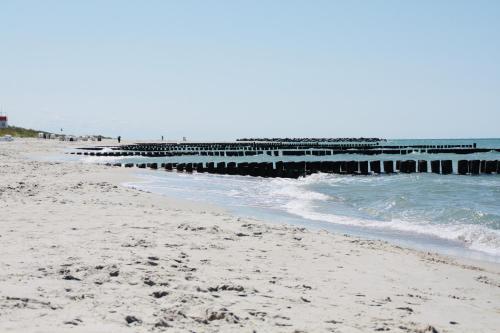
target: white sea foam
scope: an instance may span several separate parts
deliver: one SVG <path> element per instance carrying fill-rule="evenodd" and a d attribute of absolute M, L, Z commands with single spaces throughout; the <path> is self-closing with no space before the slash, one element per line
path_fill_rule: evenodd
<path fill-rule="evenodd" d="M 285 195 L 290 199 L 282 206 L 287 212 L 309 220 L 361 227 L 392 230 L 415 233 L 422 235 L 427 235 L 449 240 L 461 242 L 465 247 L 475 250 L 485 252 L 492 255 L 500 256 L 500 230 L 495 230 L 483 225 L 460 223 L 437 224 L 423 219 L 419 220 L 408 220 L 398 219 L 382 220 L 366 219 L 349 216 L 337 215 L 333 213 L 325 213 L 317 211 L 318 201 L 327 201 L 333 198 L 325 194 L 303 189 L 304 187 L 311 188 L 312 185 L 324 182 L 334 186 L 340 182 L 346 184 L 359 181 L 370 182 L 372 178 L 359 179 L 355 177 L 338 177 L 322 174 L 319 174 L 300 180 L 284 181 L 288 184 L 271 191 L 271 195 Z M 398 204 L 394 201 L 387 201 L 384 209 L 390 210 Z M 472 212 L 480 216 L 485 216 L 480 212 Z M 406 216 L 403 211 L 400 216 Z"/>
<path fill-rule="evenodd" d="M 483 226 L 466 224 L 458 225 L 437 225 L 424 222 L 419 223 L 403 221 L 404 220 L 380 221 L 366 220 L 349 217 L 320 213 L 314 211 L 314 204 L 306 201 L 290 201 L 286 206 L 287 213 L 288 212 L 309 220 L 327 222 L 338 224 L 381 229 L 389 229 L 398 231 L 411 232 L 420 234 L 433 236 L 449 240 L 458 241 L 462 243 L 468 248 L 488 253 L 493 255 L 500 256 L 500 232 Z"/>
<path fill-rule="evenodd" d="M 244 207 L 252 207 L 272 210 L 271 214 L 290 214 L 304 219 L 304 223 L 316 221 L 345 226 L 360 227 L 368 233 L 372 230 L 392 231 L 399 237 L 405 237 L 412 234 L 427 237 L 433 237 L 462 244 L 466 248 L 483 252 L 500 257 L 500 236 L 499 223 L 500 209 L 497 205 L 499 193 L 497 188 L 491 185 L 491 181 L 498 182 L 495 178 L 485 179 L 475 178 L 410 175 L 357 177 L 316 174 L 302 179 L 270 179 L 222 175 L 162 173 L 149 174 L 139 187 L 188 199 L 205 201 L 233 208 Z"/>

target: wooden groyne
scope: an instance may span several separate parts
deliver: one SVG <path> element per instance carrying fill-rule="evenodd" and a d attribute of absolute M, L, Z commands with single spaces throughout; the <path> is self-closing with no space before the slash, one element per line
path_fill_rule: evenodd
<path fill-rule="evenodd" d="M 309 161 L 291 162 L 287 161 L 267 162 L 217 162 L 181 163 L 115 163 L 114 166 L 159 169 L 163 169 L 167 171 L 192 172 L 249 176 L 268 177 L 297 178 L 320 172 L 325 173 L 351 175 L 372 175 L 402 173 L 406 174 L 419 173 L 430 173 L 446 175 L 452 174 L 465 175 L 496 174 L 500 174 L 500 162 L 496 160 L 459 160 L 455 171 L 452 160 L 400 160 L 396 161 L 390 160 L 382 161 Z"/>
<path fill-rule="evenodd" d="M 342 143 L 320 142 L 226 142 L 220 143 L 214 142 L 212 143 L 141 143 L 128 145 L 124 145 L 114 148 L 123 150 L 136 151 L 173 151 L 171 150 L 190 151 L 219 150 L 256 150 L 311 149 L 336 149 L 340 150 L 361 149 L 387 149 L 391 150 L 418 149 L 469 149 L 477 148 L 476 144 L 456 145 L 383 145 L 371 143 Z"/>
<path fill-rule="evenodd" d="M 296 178 L 319 172 L 336 174 L 357 175 L 369 175 L 403 173 L 407 174 L 418 173 L 431 173 L 445 175 L 451 174 L 466 175 L 499 174 L 499 162 L 495 160 L 462 159 L 457 162 L 457 158 L 451 159 L 451 155 L 459 155 L 500 152 L 498 148 L 478 148 L 476 143 L 459 145 L 408 145 L 404 146 L 384 145 L 380 142 L 337 142 L 333 140 L 306 142 L 290 140 L 292 141 L 217 142 L 187 143 L 143 143 L 115 146 L 84 148 L 78 149 L 70 154 L 100 157 L 148 157 L 153 163 L 116 163 L 117 166 L 172 170 L 180 172 L 203 172 L 219 174 Z M 191 155 L 196 163 L 170 163 L 170 157 L 182 157 L 182 160 L 189 160 Z M 357 156 L 350 157 L 347 155 L 361 155 L 370 156 L 364 161 Z M 404 157 L 385 157 L 382 155 L 407 155 Z"/>
<path fill-rule="evenodd" d="M 341 144 L 299 143 L 257 142 L 249 143 L 238 142 L 234 143 L 205 143 L 201 144 L 185 143 L 138 144 L 109 147 L 108 151 L 101 151 L 105 147 L 97 147 L 91 151 L 87 148 L 82 148 L 82 151 L 72 152 L 77 155 L 100 156 L 133 156 L 156 157 L 191 156 L 208 156 L 231 157 L 256 156 L 261 155 L 266 156 L 330 156 L 343 154 L 374 155 L 380 155 L 385 154 L 392 155 L 425 154 L 469 154 L 496 151 L 500 153 L 500 149 L 482 148 L 477 148 L 475 143 L 468 145 L 423 145 L 401 146 L 384 146 L 365 144 Z"/>
<path fill-rule="evenodd" d="M 237 143 L 242 141 L 247 142 L 296 142 L 300 143 L 307 142 L 318 142 L 322 143 L 327 142 L 340 142 L 344 143 L 349 142 L 375 143 L 388 141 L 386 139 L 378 138 L 366 138 L 362 137 L 358 138 L 308 138 L 302 137 L 304 138 L 244 138 L 236 139 Z"/>

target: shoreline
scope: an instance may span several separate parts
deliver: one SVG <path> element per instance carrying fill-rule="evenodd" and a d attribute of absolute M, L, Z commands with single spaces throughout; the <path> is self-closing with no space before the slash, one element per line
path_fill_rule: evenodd
<path fill-rule="evenodd" d="M 204 180 L 212 181 L 216 192 L 220 191 L 219 182 L 209 178 L 228 178 L 229 183 L 237 176 L 201 174 L 194 173 L 187 176 L 181 173 L 160 173 L 156 170 L 139 169 L 134 172 L 137 180 L 124 183 L 121 185 L 170 198 L 203 204 L 208 204 L 224 209 L 227 213 L 242 218 L 248 218 L 258 220 L 264 223 L 279 224 L 285 224 L 297 227 L 304 227 L 312 231 L 324 230 L 339 235 L 347 234 L 351 236 L 365 239 L 386 241 L 391 244 L 419 251 L 430 252 L 457 259 L 464 259 L 482 262 L 488 262 L 500 264 L 500 257 L 494 252 L 468 247 L 465 242 L 461 242 L 457 239 L 443 237 L 442 233 L 432 232 L 425 232 L 421 229 L 364 224 L 359 224 L 357 220 L 352 223 L 346 223 L 341 219 L 337 222 L 330 222 L 301 216 L 283 210 L 260 206 L 254 206 L 239 202 L 238 203 L 223 201 L 224 196 L 207 198 L 203 195 L 199 196 L 193 192 L 178 190 L 181 185 L 188 188 L 192 185 Z M 172 180 L 174 190 L 166 190 L 162 185 L 161 177 L 168 177 L 169 181 Z M 203 178 L 192 182 L 183 180 L 192 177 Z M 224 191 L 231 192 L 235 188 L 227 186 Z M 254 186 L 250 181 L 247 186 Z"/>
<path fill-rule="evenodd" d="M 27 160 L 26 155 L 50 153 L 67 147 L 69 143 L 17 139 L 13 142 L 0 144 L 0 206 L 4 218 L 0 225 L 0 239 L 3 251 L 0 278 L 0 329 L 10 332 L 64 332 L 70 329 L 77 332 L 117 331 L 144 332 L 168 330 L 183 331 L 310 331 L 358 332 L 389 329 L 398 332 L 432 332 L 431 327 L 440 332 L 489 332 L 500 326 L 500 264 L 446 256 L 409 249 L 379 241 L 236 217 L 214 207 L 196 204 L 119 186 L 133 177 L 131 171 L 90 164 Z"/>

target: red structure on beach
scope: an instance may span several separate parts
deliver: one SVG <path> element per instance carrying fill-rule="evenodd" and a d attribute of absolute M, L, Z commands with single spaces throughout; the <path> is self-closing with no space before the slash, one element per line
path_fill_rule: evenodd
<path fill-rule="evenodd" d="M 7 116 L 1 115 L 0 116 L 0 128 L 4 128 L 8 127 L 8 120 Z"/>

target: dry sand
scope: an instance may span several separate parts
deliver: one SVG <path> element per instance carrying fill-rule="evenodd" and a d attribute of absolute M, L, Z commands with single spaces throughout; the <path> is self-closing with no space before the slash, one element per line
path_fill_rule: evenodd
<path fill-rule="evenodd" d="M 0 144 L 0 332 L 293 332 L 500 332 L 500 264 L 474 262 L 406 249 L 382 242 L 236 218 L 214 208 L 182 202 L 120 186 L 134 175 L 132 170 L 85 164 L 31 161 L 28 156 L 60 150 L 70 143 L 28 139 Z"/>

